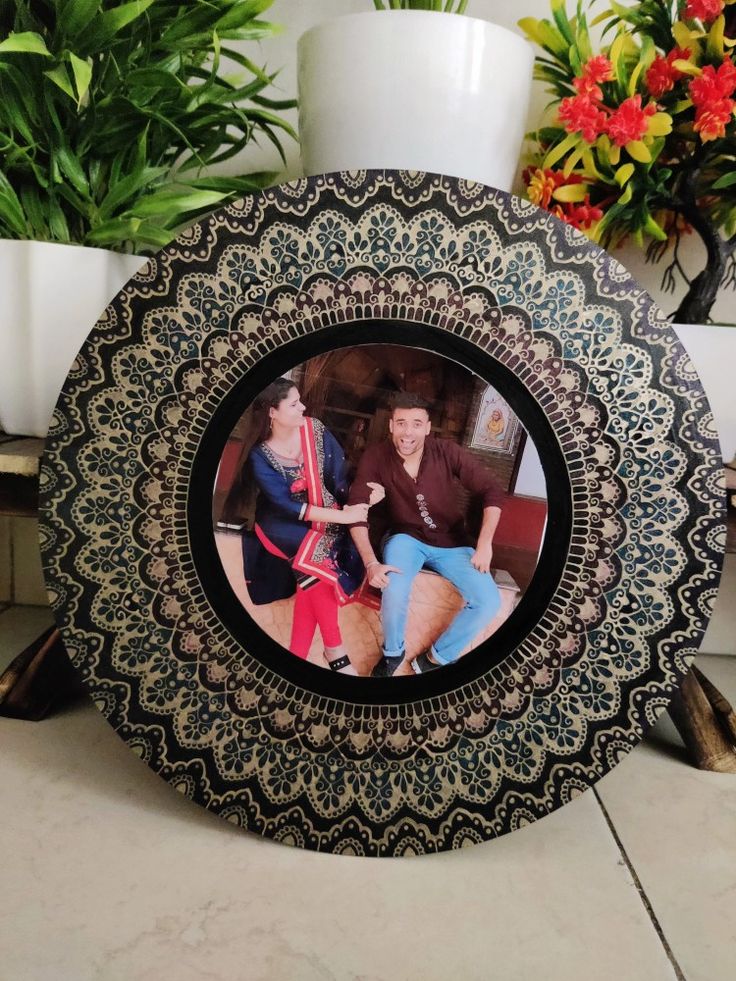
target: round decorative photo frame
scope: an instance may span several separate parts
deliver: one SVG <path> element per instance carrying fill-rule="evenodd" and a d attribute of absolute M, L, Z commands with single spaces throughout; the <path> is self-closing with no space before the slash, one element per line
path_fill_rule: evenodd
<path fill-rule="evenodd" d="M 309 849 L 364 855 L 427 853 L 487 840 L 542 817 L 592 785 L 625 755 L 664 709 L 698 650 L 717 592 L 725 533 L 721 462 L 712 417 L 695 371 L 665 318 L 619 264 L 575 230 L 526 202 L 482 185 L 418 172 L 366 171 L 327 175 L 286 184 L 244 199 L 191 228 L 145 266 L 109 306 L 76 359 L 59 400 L 46 444 L 41 476 L 41 545 L 49 593 L 67 650 L 100 710 L 136 754 L 184 795 L 247 830 Z M 249 614 L 226 575 L 212 510 L 229 444 L 243 415 L 274 380 L 317 357 L 378 345 L 431 354 L 477 377 L 500 397 L 535 447 L 547 490 L 546 526 L 525 596 L 491 635 L 439 671 L 356 678 L 291 655 Z"/>

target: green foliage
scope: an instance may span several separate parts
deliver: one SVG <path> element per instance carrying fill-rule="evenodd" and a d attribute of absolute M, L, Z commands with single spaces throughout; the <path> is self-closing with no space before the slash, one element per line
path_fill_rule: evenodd
<path fill-rule="evenodd" d="M 0 15 L 0 237 L 29 238 L 105 246 L 124 251 L 150 251 L 170 242 L 178 229 L 216 207 L 272 181 L 276 175 L 266 172 L 234 177 L 208 177 L 209 168 L 236 155 L 253 139 L 270 139 L 283 158 L 282 137 L 296 135 L 279 113 L 296 102 L 269 98 L 267 93 L 274 77 L 227 44 L 233 41 L 253 41 L 273 34 L 278 28 L 260 18 L 273 0 L 137 0 L 121 3 L 110 0 L 1 0 Z M 224 74 L 224 59 L 236 64 L 238 75 Z"/>

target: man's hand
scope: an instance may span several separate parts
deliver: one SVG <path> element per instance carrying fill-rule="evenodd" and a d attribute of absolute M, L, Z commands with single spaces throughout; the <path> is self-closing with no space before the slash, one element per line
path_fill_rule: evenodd
<path fill-rule="evenodd" d="M 492 545 L 483 546 L 479 544 L 470 559 L 471 564 L 478 572 L 489 574 L 493 553 Z"/>
<path fill-rule="evenodd" d="M 389 585 L 389 573 L 397 573 L 401 574 L 401 570 L 394 566 L 378 563 L 370 565 L 367 571 L 368 579 L 369 584 L 375 588 L 382 589 Z"/>

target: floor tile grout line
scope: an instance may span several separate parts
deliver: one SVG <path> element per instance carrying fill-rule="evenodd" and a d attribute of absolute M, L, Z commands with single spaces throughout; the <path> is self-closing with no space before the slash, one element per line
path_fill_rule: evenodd
<path fill-rule="evenodd" d="M 612 836 L 633 881 L 640 898 L 668 958 L 674 969 L 677 981 L 687 981 L 686 977 L 682 971 L 672 949 L 665 936 L 664 932 L 646 892 L 611 818 L 595 786 L 593 792 Z"/>

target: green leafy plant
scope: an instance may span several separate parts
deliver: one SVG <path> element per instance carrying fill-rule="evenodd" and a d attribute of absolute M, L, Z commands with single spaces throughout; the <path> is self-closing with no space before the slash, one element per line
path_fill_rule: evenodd
<path fill-rule="evenodd" d="M 385 0 L 374 0 L 374 5 L 377 10 L 384 10 L 388 9 L 397 10 L 423 10 L 461 14 L 465 12 L 468 0 Z"/>
<path fill-rule="evenodd" d="M 269 183 L 277 175 L 265 172 L 229 177 L 211 175 L 210 168 L 238 154 L 252 138 L 264 137 L 274 143 L 283 159 L 282 137 L 296 135 L 278 112 L 296 105 L 293 100 L 276 101 L 265 94 L 274 78 L 227 42 L 258 39 L 273 34 L 277 27 L 259 18 L 273 0 L 136 0 L 122 3 L 111 0 L 41 0 L 22 2 L 1 0 L 0 15 L 0 237 L 71 242 L 130 251 L 149 251 L 169 243 L 178 229 L 227 201 Z M 226 59 L 235 76 L 224 75 Z"/>
<path fill-rule="evenodd" d="M 680 276 L 688 288 L 673 318 L 682 323 L 706 323 L 721 285 L 736 285 L 736 66 L 732 57 L 736 42 L 736 0 L 644 0 L 624 6 L 614 1 L 591 24 L 604 23 L 602 47 L 594 52 L 584 11 L 593 3 L 578 1 L 575 17 L 567 15 L 565 0 L 551 0 L 552 20 L 527 18 L 518 23 L 545 54 L 536 59 L 535 77 L 544 82 L 553 96 L 551 121 L 535 133 L 537 155 L 525 174 L 528 197 L 609 248 L 629 237 L 646 249 L 650 260 L 669 259 L 662 284 L 672 292 Z M 680 262 L 679 249 L 683 236 L 693 233 L 701 238 L 707 253 L 706 267 L 690 280 Z"/>

